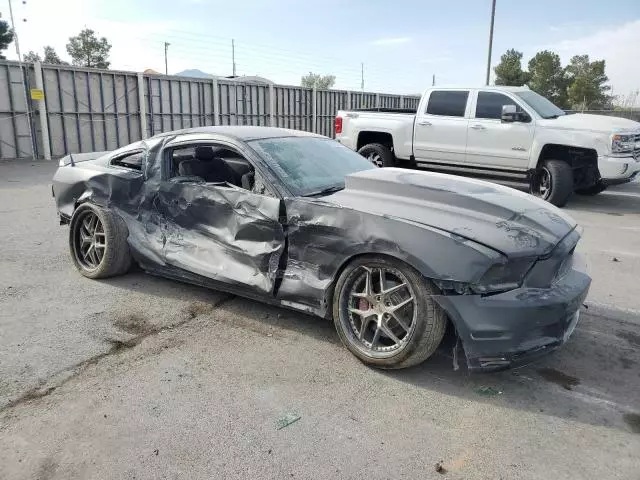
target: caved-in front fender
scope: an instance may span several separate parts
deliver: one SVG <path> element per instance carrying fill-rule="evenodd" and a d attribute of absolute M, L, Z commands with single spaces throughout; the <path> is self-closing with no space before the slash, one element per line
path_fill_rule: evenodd
<path fill-rule="evenodd" d="M 376 254 L 394 257 L 410 265 L 427 278 L 465 282 L 476 282 L 489 266 L 501 258 L 499 253 L 470 241 L 444 231 L 401 219 L 344 208 L 320 199 L 294 198 L 285 200 L 287 216 L 287 261 L 277 298 L 284 304 L 302 309 L 326 317 L 331 309 L 329 302 L 337 276 L 344 266 L 355 257 L 364 254 Z"/>

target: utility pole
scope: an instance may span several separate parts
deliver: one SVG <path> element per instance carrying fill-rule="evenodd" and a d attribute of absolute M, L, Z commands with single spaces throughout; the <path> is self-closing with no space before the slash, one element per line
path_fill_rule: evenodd
<path fill-rule="evenodd" d="M 364 65 L 365 64 L 361 63 L 361 91 L 364 92 Z"/>
<path fill-rule="evenodd" d="M 36 149 L 33 128 L 31 121 L 29 97 L 27 90 L 27 86 L 22 57 L 20 52 L 18 36 L 14 20 L 11 0 L 8 0 L 11 24 L 13 33 L 13 38 L 15 45 L 16 53 L 18 57 L 19 66 L 21 74 L 21 79 L 23 88 L 25 105 L 31 143 L 32 155 L 33 159 L 35 159 L 35 155 Z M 15 148 L 17 153 L 20 146 L 16 145 Z"/>
<path fill-rule="evenodd" d="M 488 55 L 486 74 L 486 85 L 489 85 L 490 79 L 491 64 L 492 50 L 493 37 L 496 2 L 496 0 L 492 0 L 492 7 L 489 38 Z"/>
<path fill-rule="evenodd" d="M 435 74 L 433 74 L 432 77 L 432 86 L 435 86 Z"/>
<path fill-rule="evenodd" d="M 168 48 L 170 45 L 170 43 L 166 42 L 164 42 L 164 50 L 165 70 L 165 74 L 168 75 Z"/>
<path fill-rule="evenodd" d="M 236 72 L 235 53 L 235 43 L 233 38 L 232 41 L 232 74 L 234 78 L 236 76 Z"/>

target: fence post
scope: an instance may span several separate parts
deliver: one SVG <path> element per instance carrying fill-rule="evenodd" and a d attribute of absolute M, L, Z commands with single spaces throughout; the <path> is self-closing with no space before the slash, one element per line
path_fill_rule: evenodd
<path fill-rule="evenodd" d="M 404 97 L 402 94 L 400 97 L 400 109 L 404 109 Z"/>
<path fill-rule="evenodd" d="M 49 132 L 48 117 L 45 101 L 43 97 L 37 101 L 40 123 L 44 155 L 45 160 L 51 160 L 51 153 Z M 34 62 L 34 71 L 36 86 L 37 89 L 44 91 L 44 85 L 42 71 L 42 66 L 40 62 Z"/>
<path fill-rule="evenodd" d="M 375 107 L 378 108 L 380 107 L 380 94 L 378 93 L 376 93 L 375 102 Z"/>
<path fill-rule="evenodd" d="M 346 110 L 351 110 L 351 91 L 348 91 L 347 94 L 347 101 Z"/>
<path fill-rule="evenodd" d="M 148 136 L 147 125 L 146 106 L 144 90 L 144 78 L 142 73 L 137 73 L 137 81 L 138 99 L 139 107 L 140 127 L 141 137 L 144 141 Z"/>
<path fill-rule="evenodd" d="M 275 91 L 274 86 L 271 82 L 269 85 L 269 114 L 270 126 L 276 126 L 275 119 Z"/>
<path fill-rule="evenodd" d="M 316 104 L 317 94 L 317 90 L 315 86 L 314 87 L 312 93 L 312 131 L 313 133 L 317 133 L 317 108 Z"/>
<path fill-rule="evenodd" d="M 212 91 L 213 125 L 220 125 L 220 108 L 219 87 L 217 78 L 212 78 Z"/>

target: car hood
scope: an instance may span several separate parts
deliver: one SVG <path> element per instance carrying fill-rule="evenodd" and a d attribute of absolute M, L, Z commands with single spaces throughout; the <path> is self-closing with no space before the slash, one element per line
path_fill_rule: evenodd
<path fill-rule="evenodd" d="M 498 251 L 512 258 L 547 255 L 576 226 L 576 222 L 569 216 L 557 208 L 540 199 L 513 189 L 479 180 L 438 173 L 426 172 L 395 168 L 382 168 L 363 171 L 348 175 L 345 179 L 345 189 L 323 199 L 354 210 L 404 220 L 439 229 L 454 234 L 458 240 L 469 239 Z"/>
<path fill-rule="evenodd" d="M 564 115 L 554 119 L 542 119 L 537 122 L 541 127 L 583 130 L 605 133 L 622 130 L 640 130 L 640 123 L 629 119 L 611 116 L 586 114 L 571 114 Z"/>

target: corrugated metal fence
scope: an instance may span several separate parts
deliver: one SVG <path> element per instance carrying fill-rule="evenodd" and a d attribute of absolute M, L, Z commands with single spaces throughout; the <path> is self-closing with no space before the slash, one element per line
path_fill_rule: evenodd
<path fill-rule="evenodd" d="M 419 98 L 412 96 L 336 90 L 323 91 L 293 86 L 248 84 L 236 80 L 191 78 L 159 75 L 146 75 L 130 72 L 88 69 L 57 65 L 26 65 L 22 67 L 27 90 L 38 88 L 44 90 L 44 101 L 25 100 L 22 76 L 18 62 L 0 61 L 0 158 L 32 158 L 32 152 L 41 159 L 48 149 L 54 158 L 70 153 L 112 150 L 140 139 L 170 130 L 211 125 L 268 125 L 310 131 L 332 137 L 334 133 L 333 120 L 338 109 L 379 107 L 390 108 L 416 108 Z M 40 112 L 46 108 L 45 126 L 49 136 L 43 133 Z M 29 127 L 30 122 L 35 136 L 32 143 Z"/>

